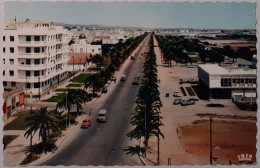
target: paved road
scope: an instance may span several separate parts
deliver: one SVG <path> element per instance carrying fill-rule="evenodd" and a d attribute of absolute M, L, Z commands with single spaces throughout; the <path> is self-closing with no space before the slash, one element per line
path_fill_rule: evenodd
<path fill-rule="evenodd" d="M 137 73 L 142 73 L 143 67 L 144 57 L 140 55 L 146 50 L 145 43 L 146 41 L 148 47 L 149 38 L 146 38 L 137 52 L 135 60 L 130 62 L 126 68 L 124 73 L 127 77 L 127 80 L 123 82 L 117 81 L 119 83 L 110 83 L 115 85 L 109 96 L 99 99 L 84 109 L 88 112 L 91 107 L 92 111 L 92 115 L 91 118 L 93 123 L 91 127 L 87 129 L 80 129 L 78 124 L 75 128 L 74 126 L 73 134 L 63 142 L 58 151 L 48 160 L 40 165 L 48 165 L 52 166 L 57 165 L 79 165 L 77 166 L 90 165 L 96 166 L 99 165 L 109 166 L 118 165 L 142 165 L 138 156 L 139 150 L 137 146 L 139 145 L 139 141 L 133 140 L 129 140 L 126 135 L 131 129 L 130 121 L 131 113 L 133 112 L 138 86 L 131 84 L 134 77 Z M 108 109 L 108 121 L 105 123 L 97 123 L 96 120 L 98 111 L 103 108 Z"/>

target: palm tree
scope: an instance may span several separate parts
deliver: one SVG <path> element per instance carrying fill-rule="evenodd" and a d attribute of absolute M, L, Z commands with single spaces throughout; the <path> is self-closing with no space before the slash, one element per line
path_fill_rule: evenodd
<path fill-rule="evenodd" d="M 59 115 L 56 110 L 47 110 L 47 107 L 41 107 L 40 109 L 32 110 L 30 114 L 31 115 L 24 119 L 27 124 L 26 126 L 29 126 L 29 129 L 25 132 L 24 136 L 28 139 L 29 135 L 34 135 L 38 130 L 39 132 L 39 138 L 41 138 L 43 146 L 43 152 L 47 153 L 46 152 L 46 148 L 47 138 L 48 138 L 56 134 L 57 133 L 61 133 L 61 127 L 59 118 L 58 114 Z"/>
<path fill-rule="evenodd" d="M 76 89 L 75 92 L 74 103 L 72 104 L 75 104 L 77 108 L 77 115 L 79 114 L 79 110 L 83 108 L 82 105 L 83 104 L 85 104 L 88 100 L 89 102 L 90 98 L 88 98 L 87 93 L 85 90 L 81 89 Z"/>

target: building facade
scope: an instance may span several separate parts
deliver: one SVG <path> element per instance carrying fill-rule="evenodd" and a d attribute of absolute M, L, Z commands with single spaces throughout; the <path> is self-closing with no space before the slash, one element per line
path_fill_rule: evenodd
<path fill-rule="evenodd" d="M 24 88 L 26 98 L 36 99 L 43 95 L 50 93 L 50 88 L 67 77 L 67 63 L 69 59 L 68 55 L 69 51 L 68 43 L 69 41 L 69 32 L 60 26 L 56 26 L 52 23 L 43 23 L 39 21 L 32 21 L 28 19 L 22 23 L 16 23 L 16 19 L 5 21 L 3 35 L 3 62 L 4 66 L 3 71 L 3 82 L 4 88 Z"/>
<path fill-rule="evenodd" d="M 203 64 L 198 66 L 199 87 L 203 89 L 203 91 L 207 98 L 230 98 L 236 95 L 240 95 L 243 97 L 257 97 L 256 86 L 257 86 L 256 82 L 257 74 L 255 69 L 244 69 L 240 68 L 232 69 L 226 69 L 215 64 Z"/>

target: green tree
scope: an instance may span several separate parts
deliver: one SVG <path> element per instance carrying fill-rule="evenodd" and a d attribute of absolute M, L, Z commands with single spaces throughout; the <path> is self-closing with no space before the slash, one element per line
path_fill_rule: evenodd
<path fill-rule="evenodd" d="M 33 110 L 31 111 L 29 116 L 25 118 L 25 123 L 28 123 L 25 125 L 29 127 L 29 128 L 25 133 L 24 135 L 27 139 L 30 135 L 33 136 L 38 130 L 39 132 L 39 138 L 41 138 L 43 146 L 43 152 L 47 153 L 46 152 L 46 146 L 47 138 L 48 138 L 58 133 L 61 133 L 61 127 L 59 117 L 59 115 L 56 110 L 47 110 L 47 107 L 42 107 L 39 109 Z"/>

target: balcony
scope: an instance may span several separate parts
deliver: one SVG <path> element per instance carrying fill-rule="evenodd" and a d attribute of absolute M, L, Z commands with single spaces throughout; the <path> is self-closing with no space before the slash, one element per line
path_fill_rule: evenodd
<path fill-rule="evenodd" d="M 21 70 L 41 70 L 46 69 L 47 65 L 47 63 L 43 64 L 39 64 L 37 65 L 33 64 L 27 65 L 29 64 L 19 64 L 19 65 L 18 69 Z"/>
<path fill-rule="evenodd" d="M 29 47 L 28 46 L 34 47 L 37 46 L 46 46 L 47 45 L 47 41 L 19 41 L 18 47 L 19 46 Z"/>
<path fill-rule="evenodd" d="M 21 52 L 18 54 L 22 57 L 20 58 L 43 58 L 47 57 L 47 52 L 35 53 L 27 53 L 23 52 L 25 53 Z"/>

